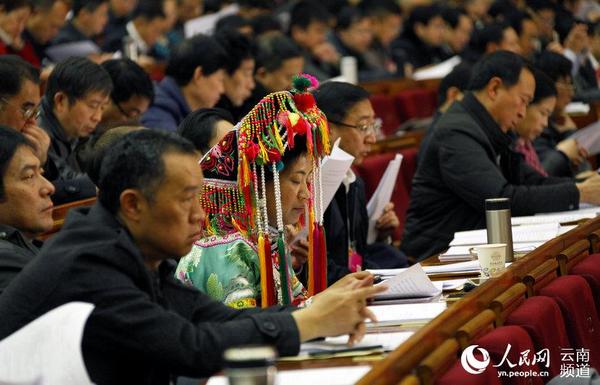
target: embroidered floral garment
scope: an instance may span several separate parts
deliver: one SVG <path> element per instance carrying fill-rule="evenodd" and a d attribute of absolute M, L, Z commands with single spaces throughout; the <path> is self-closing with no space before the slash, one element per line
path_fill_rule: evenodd
<path fill-rule="evenodd" d="M 248 241 L 240 234 L 236 232 L 225 236 L 212 236 L 196 242 L 189 254 L 181 259 L 176 271 L 176 277 L 189 286 L 193 286 L 206 293 L 216 300 L 220 301 L 234 308 L 241 308 L 256 307 L 260 302 L 260 279 L 259 260 L 255 245 Z M 307 297 L 306 290 L 295 275 L 289 265 L 293 303 L 297 306 L 302 306 Z M 281 284 L 279 278 L 279 258 L 273 257 L 273 269 L 278 302 L 282 303 Z"/>

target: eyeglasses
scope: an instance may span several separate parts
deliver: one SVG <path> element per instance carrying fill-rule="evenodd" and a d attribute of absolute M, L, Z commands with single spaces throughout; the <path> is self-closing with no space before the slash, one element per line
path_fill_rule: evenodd
<path fill-rule="evenodd" d="M 121 105 L 113 100 L 113 104 L 116 106 L 120 113 L 128 119 L 135 119 L 139 118 L 140 114 L 139 111 L 135 110 L 129 112 L 125 111 Z"/>
<path fill-rule="evenodd" d="M 1 98 L 0 101 L 5 104 L 8 105 L 19 108 L 21 112 L 22 116 L 24 120 L 31 120 L 31 119 L 35 120 L 39 117 L 40 113 L 40 104 L 34 105 L 35 106 L 23 107 L 15 106 L 14 104 L 10 102 L 5 98 Z"/>
<path fill-rule="evenodd" d="M 574 91 L 574 84 L 570 82 L 565 82 L 559 81 L 555 83 L 558 89 L 559 88 L 564 89 L 570 91 Z"/>
<path fill-rule="evenodd" d="M 382 121 L 380 118 L 376 118 L 371 122 L 367 122 L 359 123 L 355 125 L 348 124 L 346 123 L 329 120 L 329 123 L 331 123 L 342 126 L 356 129 L 364 134 L 372 133 L 376 133 L 380 130 L 382 125 Z"/>

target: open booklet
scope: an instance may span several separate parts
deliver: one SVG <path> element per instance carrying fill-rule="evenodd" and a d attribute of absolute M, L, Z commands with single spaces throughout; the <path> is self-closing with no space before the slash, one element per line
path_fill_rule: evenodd
<path fill-rule="evenodd" d="M 461 58 L 457 55 L 450 58 L 440 63 L 423 68 L 415 71 L 412 77 L 416 80 L 441 79 L 447 75 L 461 62 Z"/>
<path fill-rule="evenodd" d="M 379 285 L 384 284 L 389 288 L 385 292 L 377 294 L 374 298 L 375 301 L 382 300 L 398 299 L 421 298 L 434 298 L 442 293 L 442 289 L 432 283 L 422 268 L 420 264 L 416 264 L 394 276 L 384 281 Z"/>
<path fill-rule="evenodd" d="M 401 154 L 396 154 L 395 158 L 390 161 L 380 181 L 380 182 L 367 205 L 367 211 L 369 218 L 367 241 L 368 244 L 375 242 L 377 236 L 377 232 L 375 226 L 377 221 L 383 213 L 385 206 L 390 202 L 393 191 L 396 184 L 396 181 L 403 157 Z"/>

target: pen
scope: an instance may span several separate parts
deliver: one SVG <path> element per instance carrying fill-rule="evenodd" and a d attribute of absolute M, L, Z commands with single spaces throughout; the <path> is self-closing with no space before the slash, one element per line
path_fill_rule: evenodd
<path fill-rule="evenodd" d="M 342 353 L 356 352 L 383 349 L 383 345 L 372 345 L 368 346 L 361 346 L 344 348 L 340 349 L 330 350 L 317 350 L 309 352 L 308 355 L 312 357 L 325 356 L 330 355 L 334 355 Z"/>

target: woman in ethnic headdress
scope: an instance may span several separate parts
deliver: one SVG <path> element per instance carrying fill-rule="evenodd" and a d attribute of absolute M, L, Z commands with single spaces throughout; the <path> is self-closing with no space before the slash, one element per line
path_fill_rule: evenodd
<path fill-rule="evenodd" d="M 201 202 L 207 214 L 207 236 L 195 244 L 191 252 L 180 261 L 176 275 L 185 283 L 195 286 L 218 300 L 236 308 L 285 304 L 301 305 L 308 297 L 323 290 L 327 285 L 325 239 L 322 226 L 319 165 L 321 158 L 330 151 L 327 121 L 306 89 L 316 86 L 316 80 L 307 74 L 294 78 L 294 87 L 291 92 L 283 91 L 268 95 L 223 139 L 205 155 L 200 163 L 206 180 Z M 307 291 L 293 273 L 283 226 L 304 221 L 308 213 L 310 252 L 308 264 L 309 276 Z"/>

